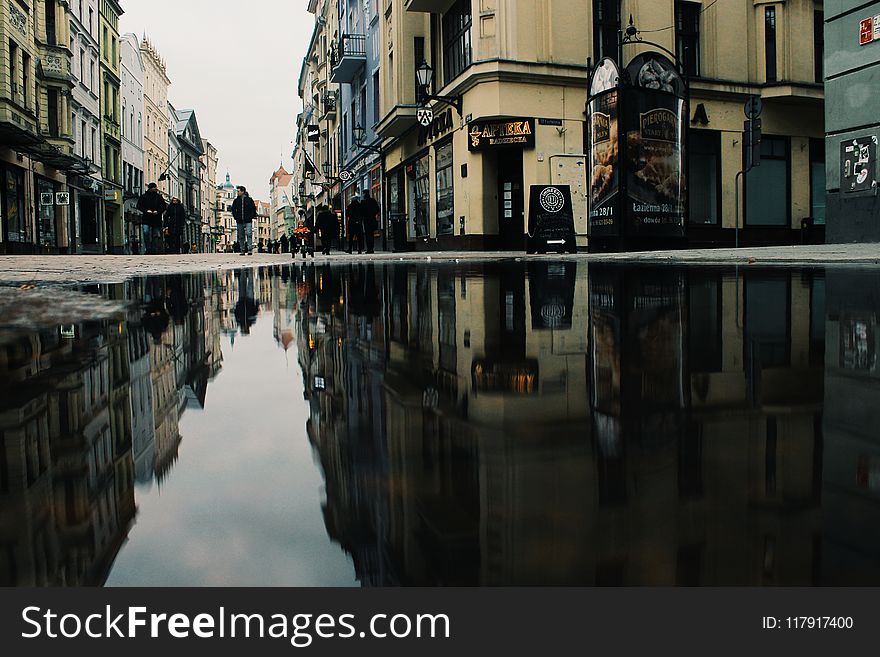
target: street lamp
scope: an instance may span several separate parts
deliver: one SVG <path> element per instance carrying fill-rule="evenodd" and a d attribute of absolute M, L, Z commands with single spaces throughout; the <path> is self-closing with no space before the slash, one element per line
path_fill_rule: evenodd
<path fill-rule="evenodd" d="M 352 129 L 355 146 L 362 150 L 376 153 L 381 155 L 382 152 L 381 148 L 370 145 L 364 144 L 365 134 L 365 129 L 359 124 L 355 124 Z"/>
<path fill-rule="evenodd" d="M 439 96 L 431 94 L 430 90 L 433 84 L 434 71 L 427 61 L 423 60 L 416 70 L 417 80 L 419 87 L 420 104 L 425 105 L 432 100 L 443 102 L 453 107 L 458 111 L 459 115 L 463 115 L 463 100 L 462 96 Z"/>

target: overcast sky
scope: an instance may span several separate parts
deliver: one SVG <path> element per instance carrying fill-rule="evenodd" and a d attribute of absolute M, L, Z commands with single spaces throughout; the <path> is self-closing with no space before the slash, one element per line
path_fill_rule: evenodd
<path fill-rule="evenodd" d="M 307 0 L 121 0 L 124 11 L 119 30 L 148 36 L 166 62 L 171 81 L 170 100 L 177 109 L 195 109 L 201 134 L 219 149 L 218 182 L 222 182 L 228 170 L 235 184 L 245 184 L 255 198 L 269 201 L 268 180 L 282 161 L 290 171 L 296 118 L 301 109 L 296 87 L 301 65 L 314 24 L 313 16 L 306 11 Z"/>

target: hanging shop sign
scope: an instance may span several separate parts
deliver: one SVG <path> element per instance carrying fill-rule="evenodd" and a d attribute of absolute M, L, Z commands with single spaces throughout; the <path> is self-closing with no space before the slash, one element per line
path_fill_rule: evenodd
<path fill-rule="evenodd" d="M 842 141 L 841 146 L 841 189 L 846 193 L 865 192 L 877 187 L 877 158 L 878 136 L 871 136 Z"/>
<path fill-rule="evenodd" d="M 626 83 L 622 84 L 613 62 L 605 58 L 597 68 L 591 84 L 592 95 L 588 104 L 589 128 L 588 132 L 591 163 L 589 229 L 590 238 L 646 238 L 683 239 L 686 233 L 687 193 L 685 170 L 685 133 L 689 118 L 686 86 L 672 62 L 660 53 L 647 52 L 636 56 L 627 68 Z"/>
<path fill-rule="evenodd" d="M 471 123 L 469 130 L 469 150 L 473 152 L 492 150 L 511 147 L 528 148 L 535 148 L 535 126 L 534 119 L 528 118 L 514 118 L 499 120 L 478 120 Z"/>
<path fill-rule="evenodd" d="M 576 235 L 574 227 L 574 215 L 571 191 L 569 185 L 531 185 L 530 197 L 527 249 L 529 253 L 544 253 L 548 252 L 569 253 L 576 253 Z"/>
<path fill-rule="evenodd" d="M 317 125 L 311 124 L 307 126 L 307 142 L 320 142 L 320 127 Z"/>

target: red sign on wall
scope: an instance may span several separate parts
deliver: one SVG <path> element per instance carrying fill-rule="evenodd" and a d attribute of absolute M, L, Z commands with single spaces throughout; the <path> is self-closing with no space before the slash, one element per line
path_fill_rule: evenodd
<path fill-rule="evenodd" d="M 860 45 L 864 46 L 872 42 L 874 39 L 873 18 L 868 18 L 860 21 Z"/>

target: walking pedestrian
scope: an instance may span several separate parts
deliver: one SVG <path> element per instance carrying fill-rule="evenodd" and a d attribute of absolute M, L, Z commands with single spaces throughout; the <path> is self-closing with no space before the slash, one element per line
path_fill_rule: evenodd
<path fill-rule="evenodd" d="M 381 211 L 379 204 L 376 200 L 372 198 L 370 191 L 365 189 L 363 192 L 363 198 L 361 202 L 361 209 L 363 220 L 363 226 L 366 248 L 368 254 L 373 254 L 374 252 L 376 234 L 379 229 L 379 218 Z"/>
<path fill-rule="evenodd" d="M 338 223 L 335 215 L 327 205 L 320 205 L 317 210 L 317 216 L 316 225 L 320 235 L 323 255 L 331 255 L 331 250 L 332 242 L 338 238 Z"/>
<path fill-rule="evenodd" d="M 167 253 L 175 254 L 179 254 L 183 253 L 183 235 L 186 222 L 186 211 L 178 198 L 173 197 L 165 213 L 164 225 L 167 247 Z"/>
<path fill-rule="evenodd" d="M 231 212 L 236 222 L 238 241 L 241 247 L 241 255 L 252 255 L 253 248 L 252 237 L 253 231 L 253 221 L 256 216 L 257 212 L 255 203 L 248 193 L 244 186 L 237 186 L 237 197 L 233 203 Z"/>
<path fill-rule="evenodd" d="M 288 237 L 286 233 L 283 233 L 280 239 L 280 244 L 281 254 L 285 254 L 289 252 L 289 241 Z"/>
<path fill-rule="evenodd" d="M 156 254 L 161 253 L 162 219 L 167 208 L 167 204 L 160 194 L 156 183 L 150 183 L 146 192 L 138 199 L 137 208 L 142 214 L 142 228 L 144 249 L 147 254 Z"/>
<path fill-rule="evenodd" d="M 361 205 L 357 196 L 354 196 L 346 210 L 347 226 L 348 244 L 347 253 L 352 254 L 355 242 L 357 242 L 358 253 L 362 254 L 363 245 L 364 229 Z"/>

